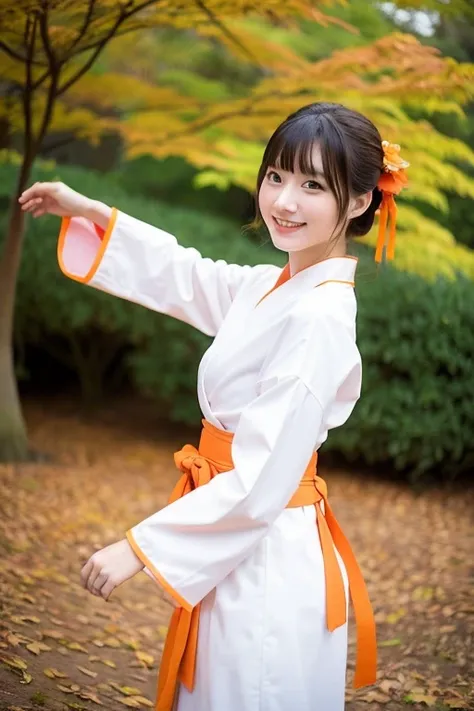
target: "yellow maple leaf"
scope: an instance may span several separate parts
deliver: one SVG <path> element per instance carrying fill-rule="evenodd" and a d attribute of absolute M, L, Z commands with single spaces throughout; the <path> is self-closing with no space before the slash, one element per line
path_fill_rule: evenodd
<path fill-rule="evenodd" d="M 95 678 L 98 676 L 97 672 L 92 671 L 84 667 L 77 665 L 76 664 L 77 669 L 83 673 L 84 674 L 90 677 Z"/>
<path fill-rule="evenodd" d="M 154 657 L 151 655 L 142 651 L 138 650 L 135 653 L 138 660 L 144 662 L 147 666 L 151 667 L 154 663 Z"/>
<path fill-rule="evenodd" d="M 46 651 L 51 651 L 51 647 L 41 642 L 33 642 L 25 646 L 27 650 L 38 656 L 41 652 Z"/>

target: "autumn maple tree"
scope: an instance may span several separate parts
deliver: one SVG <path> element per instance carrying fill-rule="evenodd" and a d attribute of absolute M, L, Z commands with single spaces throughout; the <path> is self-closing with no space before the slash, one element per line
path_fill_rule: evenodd
<path fill-rule="evenodd" d="M 240 61 L 245 62 L 238 45 L 243 44 L 257 55 L 266 72 L 245 93 L 208 105 L 189 120 L 196 97 L 192 95 L 173 112 L 171 125 L 160 110 L 134 111 L 123 117 L 118 126 L 130 158 L 145 154 L 161 158 L 171 155 L 180 155 L 200 169 L 198 185 L 215 185 L 224 189 L 232 183 L 252 192 L 264 144 L 278 122 L 304 104 L 314 101 L 333 101 L 342 103 L 365 114 L 376 124 L 384 138 L 402 144 L 403 154 L 410 163 L 409 175 L 410 189 L 403 192 L 399 207 L 400 238 L 397 245 L 397 266 L 432 279 L 441 274 L 453 279 L 458 270 L 474 278 L 474 253 L 456 242 L 455 235 L 419 210 L 418 203 L 425 203 L 435 211 L 444 212 L 448 210 L 446 191 L 474 198 L 474 181 L 465 166 L 474 166 L 474 152 L 464 142 L 438 131 L 430 120 L 431 115 L 453 115 L 465 120 L 463 108 L 474 96 L 474 65 L 443 57 L 438 50 L 407 34 L 393 33 L 364 46 L 349 47 L 317 61 L 312 61 L 272 39 L 273 28 L 240 22 L 233 22 L 232 31 L 239 44 L 223 40 Z M 375 244 L 376 229 L 364 240 L 369 244 Z M 200 31 L 207 36 L 215 34 L 212 27 Z M 103 90 L 107 80 L 103 77 Z"/>

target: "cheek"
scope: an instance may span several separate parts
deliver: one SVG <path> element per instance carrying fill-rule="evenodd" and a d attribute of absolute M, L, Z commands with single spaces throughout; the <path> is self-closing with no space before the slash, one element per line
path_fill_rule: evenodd
<path fill-rule="evenodd" d="M 305 209 L 305 213 L 308 217 L 313 218 L 328 224 L 334 225 L 338 217 L 338 210 L 336 201 L 333 195 L 328 193 L 321 193 L 313 199 L 306 202 Z"/>
<path fill-rule="evenodd" d="M 328 215 L 333 223 L 337 223 L 339 216 L 339 211 L 337 202 L 333 194 L 328 194 L 327 205 L 327 211 Z"/>
<path fill-rule="evenodd" d="M 265 219 L 266 215 L 267 215 L 270 203 L 270 199 L 269 192 L 265 185 L 266 184 L 262 184 L 258 196 L 258 204 L 261 215 Z"/>

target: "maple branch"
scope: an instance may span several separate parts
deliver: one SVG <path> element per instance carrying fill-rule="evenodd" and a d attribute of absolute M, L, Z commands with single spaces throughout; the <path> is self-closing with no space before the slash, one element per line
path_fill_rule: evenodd
<path fill-rule="evenodd" d="M 139 5 L 133 8 L 133 0 L 132 0 L 126 4 L 132 8 L 126 15 L 128 17 L 132 16 L 138 12 L 146 8 L 156 4 L 159 4 L 160 0 L 145 0 Z"/>
<path fill-rule="evenodd" d="M 82 68 L 67 82 L 58 91 L 58 96 L 65 92 L 74 83 L 90 68 L 105 46 L 112 38 L 118 34 L 117 31 L 121 24 L 135 13 L 149 5 L 155 4 L 160 0 L 148 0 L 127 13 L 122 10 L 111 30 L 100 40 L 81 47 L 77 52 L 72 52 L 73 48 L 77 45 L 85 34 L 89 26 L 96 0 L 89 0 L 88 10 L 82 26 L 78 36 L 74 41 L 69 50 L 69 56 L 75 56 L 92 49 L 96 50 Z M 48 77 L 50 73 L 48 69 L 33 85 L 33 90 L 36 90 Z"/>
<path fill-rule="evenodd" d="M 29 16 L 26 18 L 24 35 L 24 41 L 26 48 L 25 68 L 26 72 L 26 78 L 25 85 L 22 92 L 22 96 L 25 124 L 25 154 L 29 155 L 32 145 L 32 114 L 31 110 L 32 94 L 32 84 L 31 61 L 34 50 L 37 18 L 35 15 L 32 26 Z"/>
<path fill-rule="evenodd" d="M 44 50 L 48 60 L 48 73 L 51 77 L 46 104 L 41 125 L 36 138 L 35 145 L 35 155 L 39 150 L 52 118 L 55 102 L 57 98 L 57 91 L 60 72 L 60 64 L 58 64 L 55 54 L 50 43 L 48 29 L 48 17 L 47 8 L 46 6 L 40 17 L 39 23 L 41 36 L 43 43 Z"/>
<path fill-rule="evenodd" d="M 229 39 L 244 52 L 245 55 L 254 63 L 258 66 L 260 66 L 260 64 L 250 51 L 237 39 L 219 19 L 211 9 L 207 7 L 202 0 L 195 0 L 196 4 L 217 28 Z"/>
<path fill-rule="evenodd" d="M 73 42 L 69 49 L 69 54 L 73 50 L 85 35 L 89 27 L 90 23 L 93 13 L 96 0 L 89 0 L 88 5 L 87 11 L 85 15 L 83 23 L 76 38 Z"/>
<path fill-rule="evenodd" d="M 49 39 L 48 28 L 48 22 L 47 7 L 40 16 L 40 31 L 44 49 L 48 60 L 49 71 L 52 73 L 56 67 L 56 58 Z"/>
<path fill-rule="evenodd" d="M 57 96 L 60 96 L 83 76 L 89 70 L 105 47 L 115 34 L 116 31 L 128 16 L 121 12 L 109 31 L 105 35 L 96 46 L 95 50 L 89 58 L 84 64 L 69 80 L 64 83 L 62 87 L 58 88 Z"/>
<path fill-rule="evenodd" d="M 255 99 L 260 100 L 267 98 L 278 96 L 285 97 L 289 95 L 284 92 L 276 91 L 256 97 L 251 97 L 241 109 L 237 109 L 229 110 L 213 116 L 192 122 L 184 129 L 167 134 L 163 137 L 162 142 L 181 137 L 181 136 L 198 132 L 223 121 L 230 118 L 234 118 L 240 116 L 248 116 L 256 102 Z M 256 115 L 263 116 L 267 114 L 274 115 L 274 110 L 268 111 L 252 112 L 252 116 Z"/>
<path fill-rule="evenodd" d="M 251 61 L 258 64 L 258 61 L 250 52 L 233 34 L 205 4 L 200 0 L 195 0 L 196 3 L 207 17 L 214 24 L 220 29 L 222 33 L 244 52 Z M 124 20 L 128 20 L 131 17 L 147 7 L 159 4 L 160 0 L 147 0 L 124 14 Z M 127 33 L 149 28 L 149 24 L 144 23 L 143 25 L 137 24 L 130 28 L 126 28 L 121 32 L 115 32 L 115 37 L 123 36 Z M 97 42 L 81 46 L 75 54 L 78 55 L 83 52 L 97 47 Z M 178 14 L 168 11 L 168 16 Z M 132 5 L 132 1 L 127 4 Z"/>
<path fill-rule="evenodd" d="M 50 75 L 52 76 L 57 72 L 58 64 L 49 39 L 48 27 L 47 5 L 41 15 L 40 28 L 43 45 L 48 61 L 48 68 L 39 79 L 37 79 L 32 86 L 32 91 L 35 91 Z"/>
<path fill-rule="evenodd" d="M 58 91 L 58 96 L 63 93 L 85 73 L 86 73 L 109 40 L 114 36 L 114 32 L 110 33 L 100 40 L 82 47 L 77 52 L 72 52 L 75 43 L 74 42 L 70 49 L 70 56 L 76 56 L 84 52 L 92 49 L 96 49 L 96 51 L 81 69 Z M 50 72 L 48 68 L 36 81 L 33 86 L 33 91 L 40 87 L 48 77 Z M 119 33 L 115 33 L 117 37 Z M 116 26 L 119 27 L 120 23 Z"/>
<path fill-rule="evenodd" d="M 25 57 L 24 57 L 19 54 L 18 54 L 5 43 L 1 40 L 0 41 L 0 49 L 1 49 L 8 55 L 12 58 L 17 60 L 23 63 L 25 62 Z"/>
<path fill-rule="evenodd" d="M 32 84 L 32 91 L 35 91 L 48 77 L 50 73 L 49 68 L 48 68 L 39 79 L 35 80 L 37 81 Z"/>
<path fill-rule="evenodd" d="M 90 50 L 95 49 L 103 40 L 101 39 L 82 46 L 72 53 L 72 56 L 78 56 L 83 53 Z M 126 28 L 120 32 L 116 31 L 114 37 L 124 36 L 126 34 L 141 29 L 149 29 L 149 25 L 143 24 L 145 25 L 137 25 L 130 28 Z"/>
<path fill-rule="evenodd" d="M 58 74 L 56 73 L 52 75 L 50 84 L 48 91 L 47 100 L 42 122 L 35 142 L 36 148 L 36 152 L 38 151 L 49 126 L 52 116 L 55 102 L 57 97 Z"/>
<path fill-rule="evenodd" d="M 133 7 L 128 11 L 122 11 L 123 17 L 121 21 L 121 25 L 125 21 L 145 8 L 159 3 L 161 0 L 147 0 L 134 8 Z M 99 40 L 82 46 L 73 54 L 76 56 L 86 51 L 96 48 L 103 40 Z M 131 28 L 125 29 L 122 33 L 115 32 L 113 36 L 122 36 L 127 33 L 141 29 L 149 28 L 149 24 L 145 24 L 141 25 L 137 25 Z M 77 44 L 80 38 L 74 42 L 70 49 L 73 49 Z M 89 0 L 90 6 L 95 3 L 96 0 Z M 127 6 L 133 6 L 133 0 L 127 3 Z M 82 36 L 84 36 L 84 32 Z"/>
<path fill-rule="evenodd" d="M 95 50 L 79 71 L 58 89 L 58 97 L 66 91 L 88 71 L 107 44 L 113 37 L 122 36 L 130 32 L 140 29 L 139 25 L 118 33 L 119 27 L 130 18 L 148 7 L 159 4 L 159 0 L 145 0 L 134 7 L 132 0 L 121 10 L 115 22 L 102 39 L 79 47 L 76 52 L 71 53 L 72 49 L 79 44 L 80 40 L 85 34 L 91 18 L 96 0 L 89 0 L 88 10 L 79 35 L 71 46 L 69 52 L 70 56 L 76 56 L 86 51 Z M 227 37 L 245 53 L 248 58 L 258 66 L 258 61 L 249 51 L 225 26 L 211 10 L 200 0 L 195 0 L 196 3 L 211 21 Z M 47 78 L 50 73 L 48 69 L 33 85 L 33 90 L 37 89 Z"/>

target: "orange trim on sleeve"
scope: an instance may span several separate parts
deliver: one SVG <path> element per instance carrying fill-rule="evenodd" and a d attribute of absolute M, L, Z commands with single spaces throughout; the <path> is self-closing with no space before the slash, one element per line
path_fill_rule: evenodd
<path fill-rule="evenodd" d="M 96 273 L 104 254 L 116 223 L 118 212 L 116 208 L 112 208 L 112 213 L 106 229 L 102 238 L 100 246 L 96 254 L 94 261 L 86 275 L 83 277 L 76 275 L 66 269 L 62 256 L 67 233 L 71 220 L 70 216 L 62 219 L 58 242 L 57 255 L 59 265 L 62 272 L 71 279 L 85 284 L 89 283 Z"/>
<path fill-rule="evenodd" d="M 153 574 L 162 586 L 176 601 L 180 606 L 189 612 L 193 611 L 193 606 L 182 597 L 165 579 L 147 557 L 140 548 L 134 538 L 131 530 L 127 530 L 126 535 L 127 539 L 131 546 L 134 552 L 141 561 Z"/>

